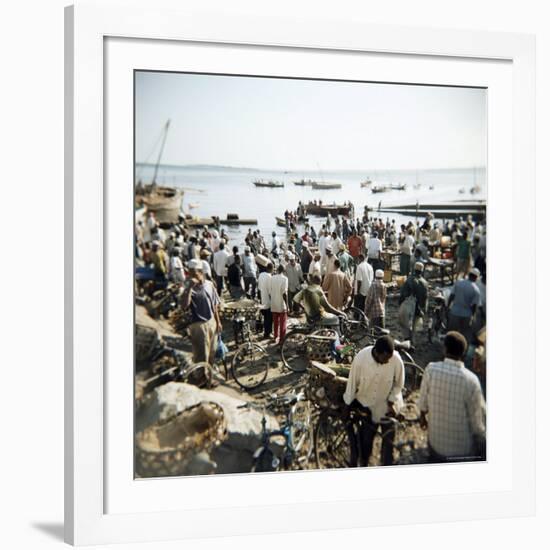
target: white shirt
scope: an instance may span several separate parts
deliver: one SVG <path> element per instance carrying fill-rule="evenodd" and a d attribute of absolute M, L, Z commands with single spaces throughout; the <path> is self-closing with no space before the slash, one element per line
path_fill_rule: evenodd
<path fill-rule="evenodd" d="M 324 276 L 329 274 L 335 271 L 335 267 L 334 263 L 336 259 L 336 257 L 333 253 L 332 256 L 325 255 L 321 260 L 321 274 Z"/>
<path fill-rule="evenodd" d="M 261 301 L 261 309 L 270 309 L 271 305 L 271 283 L 272 275 L 266 272 L 262 272 L 258 278 L 258 289 L 260 293 Z"/>
<path fill-rule="evenodd" d="M 213 267 L 216 275 L 221 276 L 226 276 L 227 272 L 226 266 L 227 264 L 227 259 L 230 255 L 225 248 L 216 252 L 213 257 Z"/>
<path fill-rule="evenodd" d="M 318 244 L 319 250 L 319 254 L 320 254 L 322 258 L 326 253 L 326 247 L 328 243 L 328 237 L 327 237 L 323 235 L 319 239 Z"/>
<path fill-rule="evenodd" d="M 380 239 L 374 237 L 369 239 L 368 248 L 368 257 L 372 259 L 379 259 L 382 251 L 382 243 Z"/>
<path fill-rule="evenodd" d="M 403 241 L 401 244 L 400 248 L 401 252 L 407 255 L 411 256 L 413 252 L 414 244 L 415 246 L 415 241 L 412 235 L 406 234 Z"/>
<path fill-rule="evenodd" d="M 210 265 L 207 261 L 203 259 L 201 262 L 203 266 L 203 272 L 204 274 L 210 276 L 208 277 L 212 277 L 211 269 Z"/>
<path fill-rule="evenodd" d="M 316 273 L 320 276 L 321 276 L 321 265 L 320 261 L 316 261 L 312 260 L 309 267 L 308 273 L 310 276 Z"/>
<path fill-rule="evenodd" d="M 283 298 L 283 294 L 288 293 L 288 280 L 286 276 L 282 274 L 276 274 L 271 277 L 271 311 L 275 313 L 279 313 L 283 312 L 287 310 L 286 304 Z"/>
<path fill-rule="evenodd" d="M 365 260 L 357 267 L 356 274 L 356 292 L 362 294 L 360 295 L 366 296 L 373 280 L 374 276 L 374 272 L 372 266 Z"/>
<path fill-rule="evenodd" d="M 356 399 L 365 407 L 369 407 L 372 413 L 372 418 L 375 423 L 379 422 L 381 418 L 387 414 L 388 402 L 393 403 L 398 411 L 403 404 L 402 390 L 404 386 L 404 366 L 400 355 L 395 351 L 387 364 L 379 364 L 372 356 L 373 346 L 368 346 L 359 352 L 353 361 L 343 398 L 345 403 L 349 405 Z"/>

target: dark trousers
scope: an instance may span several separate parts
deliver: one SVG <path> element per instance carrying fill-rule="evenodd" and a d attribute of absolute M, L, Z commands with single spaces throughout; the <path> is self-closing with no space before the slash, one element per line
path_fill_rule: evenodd
<path fill-rule="evenodd" d="M 257 281 L 255 277 L 246 277 L 245 275 L 244 279 L 244 283 L 245 293 L 252 298 L 256 298 L 256 289 Z"/>
<path fill-rule="evenodd" d="M 385 317 L 376 317 L 372 319 L 372 324 L 377 327 L 381 328 L 385 328 Z"/>
<path fill-rule="evenodd" d="M 264 324 L 263 322 L 264 330 L 264 337 L 267 338 L 271 336 L 272 329 L 273 323 L 273 318 L 272 313 L 270 309 L 263 309 L 261 310 L 263 317 Z"/>
<path fill-rule="evenodd" d="M 400 256 L 400 275 L 406 275 L 408 276 L 411 270 L 411 255 L 406 255 L 408 254 L 401 253 Z"/>
<path fill-rule="evenodd" d="M 215 276 L 215 280 L 218 294 L 220 296 L 222 295 L 223 285 L 223 276 L 220 276 L 216 274 Z"/>
<path fill-rule="evenodd" d="M 347 430 L 351 446 L 350 467 L 358 467 L 368 466 L 369 459 L 372 452 L 373 442 L 378 429 L 379 424 L 373 422 L 370 416 L 366 416 L 352 423 L 348 423 Z M 381 456 L 383 466 L 393 465 L 393 444 L 395 433 L 391 424 L 380 424 L 382 436 Z"/>
<path fill-rule="evenodd" d="M 364 296 L 359 293 L 358 292 L 355 296 L 354 301 L 354 306 L 362 311 L 366 310 L 365 309 L 365 306 L 366 296 Z"/>

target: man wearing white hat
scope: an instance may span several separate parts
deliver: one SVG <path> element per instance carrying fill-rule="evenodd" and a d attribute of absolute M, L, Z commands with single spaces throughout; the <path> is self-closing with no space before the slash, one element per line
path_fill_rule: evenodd
<path fill-rule="evenodd" d="M 370 322 L 376 326 L 381 328 L 385 328 L 385 307 L 387 291 L 386 286 L 383 281 L 384 275 L 384 271 L 378 268 L 375 272 L 375 278 L 368 290 L 365 305 L 365 313 Z"/>
<path fill-rule="evenodd" d="M 195 363 L 207 361 L 213 366 L 217 344 L 217 335 L 221 330 L 221 323 L 218 310 L 220 300 L 212 282 L 204 279 L 202 261 L 193 258 L 187 264 L 189 275 L 185 282 L 185 289 L 181 301 L 181 306 L 184 310 L 191 308 L 192 321 L 188 329 L 191 341 L 193 357 Z"/>
<path fill-rule="evenodd" d="M 476 268 L 470 270 L 467 280 L 463 279 L 457 281 L 454 286 L 449 301 L 449 330 L 454 330 L 460 333 L 470 342 L 472 335 L 472 325 L 477 309 L 481 304 L 481 295 L 480 290 L 476 283 L 480 275 L 480 271 Z"/>

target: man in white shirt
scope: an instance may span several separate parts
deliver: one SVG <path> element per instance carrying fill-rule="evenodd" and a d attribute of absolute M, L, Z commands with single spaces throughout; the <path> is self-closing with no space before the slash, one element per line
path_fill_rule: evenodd
<path fill-rule="evenodd" d="M 285 269 L 282 265 L 278 265 L 277 274 L 272 276 L 271 281 L 271 310 L 273 318 L 274 334 L 275 341 L 282 343 L 286 333 L 287 316 L 288 308 L 288 279 L 284 274 Z"/>
<path fill-rule="evenodd" d="M 318 242 L 319 252 L 321 259 L 325 259 L 324 258 L 326 254 L 326 247 L 328 246 L 329 240 L 328 235 L 326 231 L 323 231 L 320 236 Z"/>
<path fill-rule="evenodd" d="M 331 246 L 327 246 L 325 252 L 325 256 L 321 258 L 321 271 L 322 277 L 324 277 L 335 271 L 335 263 L 336 257 L 333 253 Z"/>
<path fill-rule="evenodd" d="M 313 276 L 314 275 L 318 275 L 320 279 L 321 277 L 321 257 L 319 253 L 316 253 L 314 256 L 313 261 L 311 261 L 308 272 L 308 278 L 310 281 Z"/>
<path fill-rule="evenodd" d="M 354 289 L 355 296 L 353 305 L 363 311 L 365 310 L 365 303 L 367 294 L 374 277 L 374 271 L 372 266 L 365 259 L 364 255 L 360 254 L 358 257 L 358 265 L 356 271 Z"/>
<path fill-rule="evenodd" d="M 412 230 L 407 230 L 402 238 L 400 245 L 400 275 L 404 275 L 408 276 L 411 271 L 411 259 L 414 251 L 415 243 Z"/>
<path fill-rule="evenodd" d="M 258 288 L 260 295 L 261 307 L 260 307 L 264 320 L 264 338 L 270 338 L 273 324 L 273 319 L 271 309 L 271 284 L 273 269 L 273 265 L 271 262 L 266 265 L 266 270 L 259 275 L 258 280 Z"/>
<path fill-rule="evenodd" d="M 378 237 L 378 232 L 374 231 L 372 235 L 368 242 L 368 251 L 367 255 L 369 263 L 371 264 L 374 270 L 379 269 L 383 269 L 383 265 L 382 254 L 383 250 L 382 241 Z"/>
<path fill-rule="evenodd" d="M 215 276 L 218 295 L 222 296 L 223 284 L 224 279 L 227 275 L 227 261 L 229 254 L 225 248 L 224 242 L 219 242 L 219 249 L 213 256 L 213 265 Z"/>
<path fill-rule="evenodd" d="M 274 258 L 278 258 L 280 253 L 280 242 L 275 232 L 272 232 L 272 238 L 271 253 L 273 257 Z"/>
<path fill-rule="evenodd" d="M 351 466 L 367 466 L 372 450 L 373 442 L 379 423 L 381 426 L 383 439 L 382 444 L 382 465 L 391 465 L 393 461 L 393 441 L 394 435 L 391 423 L 382 421 L 386 417 L 395 416 L 403 405 L 402 391 L 404 386 L 404 365 L 399 353 L 395 351 L 393 339 L 389 336 L 381 336 L 373 346 L 369 346 L 360 351 L 353 361 L 343 398 L 346 405 L 345 415 L 349 414 L 351 408 L 356 410 L 359 418 L 358 422 L 348 423 L 348 435 L 351 445 Z"/>

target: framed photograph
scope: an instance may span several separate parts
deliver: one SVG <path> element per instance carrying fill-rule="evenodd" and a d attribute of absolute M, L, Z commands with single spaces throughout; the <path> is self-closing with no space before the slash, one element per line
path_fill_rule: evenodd
<path fill-rule="evenodd" d="M 524 35 L 365 26 L 350 22 L 273 20 L 185 12 L 179 8 L 99 6 L 83 2 L 66 9 L 66 505 L 65 540 L 74 545 L 190 538 L 525 515 L 534 512 L 534 245 L 515 232 L 512 219 L 534 232 L 534 39 Z"/>

